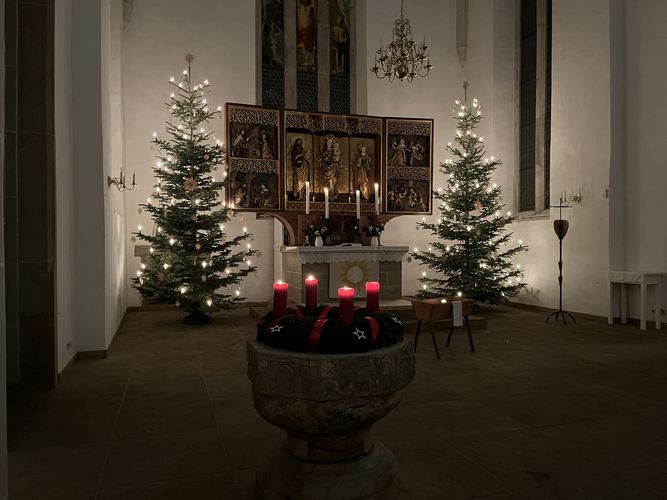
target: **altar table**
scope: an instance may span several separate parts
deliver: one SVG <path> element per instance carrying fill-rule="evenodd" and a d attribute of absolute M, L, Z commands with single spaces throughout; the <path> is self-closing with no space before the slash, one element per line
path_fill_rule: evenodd
<path fill-rule="evenodd" d="M 304 279 L 310 275 L 318 279 L 318 296 L 320 302 L 336 302 L 336 296 L 329 291 L 343 285 L 339 276 L 330 277 L 331 264 L 350 264 L 374 270 L 368 275 L 377 276 L 374 280 L 358 274 L 358 296 L 365 294 L 365 281 L 379 281 L 381 289 L 380 295 L 382 300 L 402 298 L 402 261 L 410 248 L 406 246 L 292 246 L 281 248 L 283 259 L 283 275 L 289 286 L 288 300 L 295 303 L 302 303 L 305 299 Z"/>

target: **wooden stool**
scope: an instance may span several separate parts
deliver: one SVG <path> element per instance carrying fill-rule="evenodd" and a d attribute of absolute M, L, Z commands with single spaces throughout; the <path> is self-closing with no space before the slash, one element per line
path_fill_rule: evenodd
<path fill-rule="evenodd" d="M 451 319 L 452 323 L 450 329 L 446 342 L 446 347 L 449 347 L 454 330 L 453 311 L 452 302 L 458 301 L 462 303 L 462 311 L 463 321 L 467 331 L 471 352 L 475 352 L 474 342 L 473 341 L 469 323 L 469 316 L 473 311 L 474 300 L 470 299 L 455 297 L 448 297 L 444 303 L 441 298 L 419 299 L 412 299 L 411 301 L 417 320 L 417 327 L 413 347 L 416 352 L 423 320 L 427 322 L 429 327 L 437 358 L 440 359 L 440 355 L 433 328 L 432 322 Z"/>

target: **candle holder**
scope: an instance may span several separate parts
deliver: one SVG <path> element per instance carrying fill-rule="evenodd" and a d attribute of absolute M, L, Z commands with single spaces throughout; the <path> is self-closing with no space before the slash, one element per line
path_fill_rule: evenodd
<path fill-rule="evenodd" d="M 568 317 L 574 324 L 576 321 L 572 314 L 563 309 L 563 299 L 562 295 L 563 287 L 563 241 L 569 229 L 569 221 L 562 219 L 562 208 L 572 208 L 572 206 L 566 204 L 562 197 L 559 201 L 559 205 L 549 207 L 551 208 L 559 208 L 559 218 L 553 222 L 554 229 L 559 241 L 559 259 L 558 263 L 559 273 L 558 279 L 559 287 L 559 307 L 557 311 L 555 311 L 548 315 L 545 322 L 549 322 L 552 318 L 556 321 L 561 317 L 563 324 L 567 324 Z"/>
<path fill-rule="evenodd" d="M 107 181 L 108 187 L 114 186 L 121 192 L 126 191 L 130 191 L 134 189 L 136 185 L 135 178 L 135 173 L 133 173 L 131 187 L 128 187 L 125 181 L 125 176 L 121 168 L 119 177 L 114 177 L 108 176 Z"/>

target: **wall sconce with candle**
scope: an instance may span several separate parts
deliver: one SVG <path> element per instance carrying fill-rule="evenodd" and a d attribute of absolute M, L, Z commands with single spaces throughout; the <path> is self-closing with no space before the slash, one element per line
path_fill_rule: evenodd
<path fill-rule="evenodd" d="M 135 177 L 135 173 L 133 173 L 132 178 L 132 183 L 130 188 L 126 183 L 126 179 L 122 169 L 120 171 L 120 176 L 115 178 L 110 176 L 107 177 L 107 181 L 108 187 L 114 186 L 121 192 L 128 190 L 132 190 L 136 187 Z"/>

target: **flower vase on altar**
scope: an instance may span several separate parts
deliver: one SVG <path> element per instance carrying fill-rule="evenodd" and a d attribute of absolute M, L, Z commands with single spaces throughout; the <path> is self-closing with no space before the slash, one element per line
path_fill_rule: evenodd
<path fill-rule="evenodd" d="M 368 226 L 363 227 L 363 230 L 370 239 L 370 246 L 380 246 L 380 237 L 384 229 L 384 225 L 378 220 L 377 216 L 369 216 L 368 219 Z"/>
<path fill-rule="evenodd" d="M 319 235 L 318 235 L 315 237 L 314 246 L 318 247 L 322 247 L 324 245 L 322 237 Z"/>

